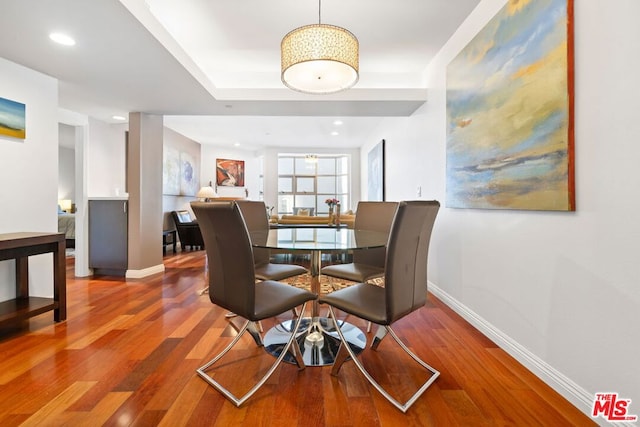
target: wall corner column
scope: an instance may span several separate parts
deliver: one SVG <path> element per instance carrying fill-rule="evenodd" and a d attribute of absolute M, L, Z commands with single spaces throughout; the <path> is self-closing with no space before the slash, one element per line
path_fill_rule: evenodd
<path fill-rule="evenodd" d="M 136 112 L 129 115 L 129 130 L 127 148 L 127 190 L 129 194 L 128 223 L 128 263 L 127 278 L 138 278 L 164 271 L 162 255 L 162 231 L 163 223 L 162 200 L 163 135 L 163 117 Z"/>

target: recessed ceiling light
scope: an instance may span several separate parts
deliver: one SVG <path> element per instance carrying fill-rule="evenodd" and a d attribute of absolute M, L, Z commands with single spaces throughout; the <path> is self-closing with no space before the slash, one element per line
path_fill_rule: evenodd
<path fill-rule="evenodd" d="M 73 46 L 77 43 L 74 39 L 67 35 L 62 33 L 51 33 L 49 36 L 50 39 L 57 43 L 67 46 Z"/>
<path fill-rule="evenodd" d="M 333 136 L 336 136 L 340 134 L 338 133 L 340 132 L 335 131 L 331 132 L 332 137 Z"/>
<path fill-rule="evenodd" d="M 339 120 L 335 120 L 333 123 L 334 125 L 339 126 L 343 124 L 343 121 Z"/>
<path fill-rule="evenodd" d="M 234 143 L 235 148 L 236 147 L 240 146 L 240 143 Z"/>
<path fill-rule="evenodd" d="M 120 121 L 125 121 L 126 119 L 126 117 L 117 115 L 113 115 L 115 116 L 112 116 L 112 119 Z"/>

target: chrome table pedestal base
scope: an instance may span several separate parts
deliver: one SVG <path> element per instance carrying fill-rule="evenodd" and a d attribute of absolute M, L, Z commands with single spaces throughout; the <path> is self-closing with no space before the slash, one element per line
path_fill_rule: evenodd
<path fill-rule="evenodd" d="M 303 318 L 300 328 L 302 332 L 296 338 L 302 353 L 302 357 L 306 366 L 321 366 L 332 365 L 341 342 L 331 318 L 318 317 L 316 318 Z M 274 356 L 279 356 L 284 346 L 287 342 L 294 324 L 294 319 L 277 324 L 266 333 L 263 340 L 265 349 Z M 358 354 L 366 347 L 366 338 L 364 333 L 358 328 L 346 322 L 340 322 L 342 332 L 354 353 Z M 295 364 L 295 358 L 290 354 L 286 354 L 283 360 L 289 363 Z"/>

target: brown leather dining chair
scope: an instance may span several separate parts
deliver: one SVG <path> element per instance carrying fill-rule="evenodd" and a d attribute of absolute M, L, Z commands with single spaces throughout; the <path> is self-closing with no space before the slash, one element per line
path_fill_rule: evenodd
<path fill-rule="evenodd" d="M 321 274 L 329 277 L 356 282 L 364 282 L 384 276 L 386 248 L 374 248 L 372 249 L 354 251 L 351 263 L 329 265 L 321 269 Z M 382 232 L 388 235 L 398 206 L 398 202 L 366 201 L 360 201 L 357 208 L 354 229 L 359 230 L 369 230 Z M 367 326 L 367 334 L 371 329 L 371 322 Z M 336 289 L 332 280 L 330 280 L 331 286 Z"/>
<path fill-rule="evenodd" d="M 407 401 L 401 402 L 382 387 L 378 381 L 368 372 L 349 345 L 340 344 L 331 373 L 337 376 L 344 361 L 353 360 L 357 368 L 365 377 L 384 397 L 401 411 L 406 412 L 409 408 L 439 376 L 439 372 L 416 356 L 399 338 L 392 329 L 390 325 L 425 305 L 427 295 L 427 263 L 430 238 L 439 207 L 439 201 L 406 201 L 399 204 L 391 229 L 386 253 L 385 282 L 384 288 L 366 283 L 361 283 L 321 296 L 319 302 L 329 305 L 329 314 L 335 324 L 340 326 L 334 308 L 368 321 L 380 325 L 371 345 L 371 350 L 377 350 L 382 340 L 388 333 L 409 356 L 431 374 L 427 379 Z M 339 327 L 337 331 L 342 343 L 346 342 Z"/>
<path fill-rule="evenodd" d="M 257 280 L 275 280 L 277 281 L 308 273 L 307 269 L 301 266 L 292 264 L 279 264 L 270 262 L 271 257 L 271 253 L 269 249 L 259 248 L 253 248 L 255 274 Z M 249 233 L 257 231 L 268 233 L 269 227 L 268 217 L 266 211 L 266 205 L 261 201 L 238 200 L 237 203 L 243 215 Z M 226 317 L 233 317 L 236 313 L 228 313 Z M 296 309 L 292 312 L 297 315 Z"/>
<path fill-rule="evenodd" d="M 253 248 L 255 271 L 256 278 L 260 280 L 283 280 L 287 278 L 307 273 L 309 271 L 302 266 L 289 264 L 278 264 L 270 262 L 270 250 L 261 248 Z M 249 232 L 258 231 L 268 232 L 269 228 L 269 223 L 265 204 L 261 201 L 256 201 L 240 200 L 236 202 L 242 213 Z"/>
<path fill-rule="evenodd" d="M 295 339 L 303 316 L 298 317 L 292 330 L 291 335 L 280 355 L 257 382 L 243 396 L 237 396 L 206 372 L 213 370 L 214 365 L 237 344 L 247 331 L 251 333 L 258 344 L 262 345 L 259 335 L 257 323 L 265 319 L 277 316 L 301 306 L 304 313 L 307 302 L 316 299 L 316 294 L 277 281 L 267 280 L 256 283 L 252 247 L 246 225 L 237 203 L 207 203 L 195 202 L 191 205 L 200 225 L 205 244 L 205 248 L 209 264 L 209 296 L 212 303 L 235 313 L 246 320 L 240 330 L 226 347 L 211 360 L 197 370 L 197 374 L 236 405 L 240 406 L 260 389 L 277 368 L 286 354 L 291 353 L 301 370 L 305 367 L 298 344 Z M 238 359 L 228 362 L 228 364 L 239 363 Z M 265 351 L 265 357 L 270 357 Z"/>
<path fill-rule="evenodd" d="M 353 252 L 353 262 L 344 264 L 335 264 L 327 266 L 321 269 L 321 274 L 331 277 L 357 282 L 365 282 L 375 278 L 384 276 L 385 262 L 385 248 L 376 248 L 365 250 L 358 250 Z M 398 206 L 398 202 L 388 202 L 360 201 L 358 205 L 355 218 L 354 229 L 359 230 L 369 230 L 382 232 L 389 234 L 392 222 Z"/>

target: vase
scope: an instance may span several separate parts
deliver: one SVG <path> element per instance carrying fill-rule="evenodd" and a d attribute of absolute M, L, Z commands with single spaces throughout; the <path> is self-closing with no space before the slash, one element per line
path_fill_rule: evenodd
<path fill-rule="evenodd" d="M 334 224 L 337 226 L 341 225 L 340 224 L 340 217 L 341 209 L 340 204 L 337 204 L 336 207 L 336 214 L 334 218 Z"/>
<path fill-rule="evenodd" d="M 329 208 L 329 223 L 330 225 L 333 224 L 334 220 L 334 216 L 333 214 L 334 210 L 332 205 L 330 205 Z"/>

